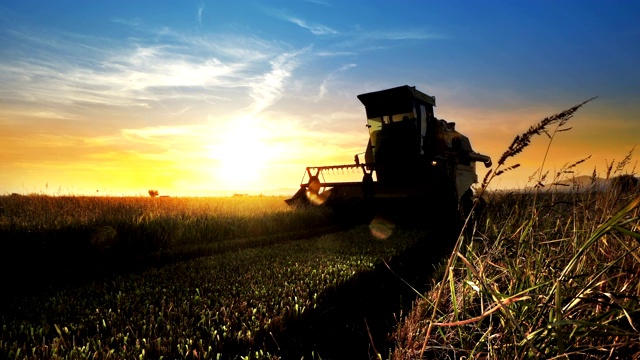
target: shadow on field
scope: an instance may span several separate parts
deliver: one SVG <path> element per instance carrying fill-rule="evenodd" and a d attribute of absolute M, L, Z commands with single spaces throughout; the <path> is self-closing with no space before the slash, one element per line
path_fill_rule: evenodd
<path fill-rule="evenodd" d="M 430 280 L 436 265 L 451 251 L 458 233 L 454 226 L 441 226 L 435 230 L 425 230 L 425 237 L 419 244 L 388 264 L 392 271 L 383 264 L 377 267 L 374 271 L 361 275 L 349 282 L 324 294 L 321 306 L 297 321 L 289 324 L 284 332 L 272 339 L 265 339 L 266 346 L 274 353 L 282 355 L 284 359 L 316 358 L 329 359 L 375 359 L 377 351 L 385 360 L 394 347 L 393 334 L 400 318 L 410 311 L 417 295 L 403 280 L 423 294 L 430 285 Z"/>
<path fill-rule="evenodd" d="M 314 228 L 310 230 L 294 231 L 237 239 L 229 239 L 192 246 L 184 246 L 174 250 L 160 251 L 149 245 L 144 236 L 129 236 L 119 240 L 117 245 L 105 250 L 96 248 L 90 241 L 96 237 L 96 229 L 76 228 L 5 233 L 5 241 L 0 248 L 0 280 L 5 288 L 12 290 L 0 298 L 0 315 L 4 305 L 24 296 L 37 295 L 83 284 L 87 282 L 144 270 L 151 267 L 157 267 L 221 253 L 269 245 L 343 231 L 352 224 L 339 224 Z M 98 236 L 111 236 L 108 229 L 104 230 L 98 229 Z"/>

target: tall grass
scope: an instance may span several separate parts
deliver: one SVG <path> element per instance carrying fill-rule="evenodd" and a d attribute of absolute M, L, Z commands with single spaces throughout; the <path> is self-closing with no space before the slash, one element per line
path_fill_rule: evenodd
<path fill-rule="evenodd" d="M 291 210 L 284 202 L 285 197 L 182 198 L 114 197 L 58 196 L 34 195 L 24 196 L 0 196 L 0 231 L 16 236 L 21 233 L 48 232 L 109 226 L 116 228 L 126 223 L 148 227 L 150 232 L 157 228 L 165 232 L 170 231 L 175 239 L 195 241 L 199 239 L 221 239 L 263 235 L 273 231 L 295 230 L 314 218 L 318 221 L 326 220 L 320 215 Z M 209 224 L 205 229 L 199 225 Z M 306 216 L 310 219 L 299 219 Z"/>
<path fill-rule="evenodd" d="M 572 191 L 560 191 L 546 184 L 560 182 L 578 162 L 566 166 L 549 181 L 544 170 L 546 156 L 534 179 L 534 186 L 527 191 L 508 193 L 487 190 L 492 179 L 517 167 L 507 163 L 527 147 L 535 135 L 547 134 L 550 146 L 557 133 L 569 130 L 566 123 L 585 102 L 543 120 L 515 139 L 485 179 L 480 190 L 487 202 L 486 212 L 474 222 L 468 221 L 472 236 L 460 236 L 452 254 L 440 267 L 439 274 L 430 291 L 418 300 L 414 309 L 398 328 L 394 359 L 441 358 L 482 358 L 505 359 L 540 358 L 627 358 L 640 356 L 640 307 L 640 286 L 637 279 L 640 272 L 640 189 L 598 188 L 595 173 L 590 188 Z M 612 172 L 613 164 L 608 165 L 606 178 L 624 171 L 629 155 Z"/>
<path fill-rule="evenodd" d="M 322 233 L 331 224 L 329 213 L 319 208 L 293 210 L 286 205 L 283 197 L 181 198 L 50 196 L 36 195 L 24 196 L 0 196 L 0 281 L 9 286 L 36 292 L 41 285 L 47 287 L 54 283 L 67 283 L 98 275 L 139 269 L 147 266 L 280 242 Z M 26 267 L 32 271 L 15 273 L 17 269 Z"/>

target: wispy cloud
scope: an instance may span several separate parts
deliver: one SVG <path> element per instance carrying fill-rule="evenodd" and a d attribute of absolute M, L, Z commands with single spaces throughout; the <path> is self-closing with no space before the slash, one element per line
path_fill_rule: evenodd
<path fill-rule="evenodd" d="M 153 126 L 155 127 L 136 128 L 122 129 L 122 134 L 126 136 L 134 136 L 146 139 L 154 139 L 170 136 L 186 136 L 199 137 L 204 129 L 204 126 Z"/>
<path fill-rule="evenodd" d="M 258 77 L 256 81 L 250 84 L 251 90 L 250 96 L 255 100 L 250 110 L 251 113 L 257 113 L 265 109 L 273 104 L 281 97 L 284 85 L 286 80 L 291 77 L 294 70 L 298 65 L 298 59 L 299 55 L 307 51 L 309 48 L 294 52 L 283 53 L 269 63 L 271 67 L 270 71 Z"/>
<path fill-rule="evenodd" d="M 309 30 L 312 34 L 317 35 L 335 35 L 339 33 L 339 32 L 327 26 L 319 24 L 310 24 L 303 20 L 295 17 L 285 17 L 286 20 L 295 24 L 305 29 Z"/>
<path fill-rule="evenodd" d="M 197 19 L 199 24 L 202 25 L 202 16 L 205 9 L 205 8 L 204 4 L 200 4 L 197 11 Z"/>
<path fill-rule="evenodd" d="M 244 94 L 245 102 L 256 101 L 251 107 L 256 112 L 269 106 L 280 97 L 283 82 L 289 77 L 297 65 L 296 58 L 301 52 L 280 50 L 280 44 L 253 37 L 243 38 L 237 35 L 187 35 L 164 28 L 146 30 L 168 39 L 159 45 L 131 38 L 120 42 L 104 41 L 95 38 L 71 37 L 63 33 L 38 34 L 24 30 L 5 34 L 14 41 L 23 43 L 31 48 L 29 53 L 13 53 L 0 57 L 0 82 L 4 85 L 0 93 L 5 102 L 21 103 L 24 109 L 33 108 L 34 104 L 51 108 L 74 106 L 79 106 L 78 111 L 94 106 L 138 108 L 148 108 L 177 97 L 190 101 L 208 102 L 229 100 L 229 93 L 242 97 L 241 90 L 250 90 Z M 191 105 L 186 102 L 183 107 Z"/>
<path fill-rule="evenodd" d="M 138 28 L 142 26 L 143 24 L 142 20 L 141 19 L 137 17 L 131 18 L 125 18 L 115 17 L 117 18 L 112 18 L 111 21 L 117 23 L 130 27 L 134 28 Z"/>
<path fill-rule="evenodd" d="M 337 75 L 350 69 L 358 65 L 351 63 L 342 66 L 334 71 L 328 74 L 323 80 L 321 84 L 317 95 L 314 100 L 317 101 L 322 100 L 328 92 L 328 85 Z"/>
<path fill-rule="evenodd" d="M 405 44 L 405 42 L 419 42 L 439 40 L 447 40 L 449 36 L 422 28 L 412 28 L 394 27 L 382 30 L 375 28 L 364 28 L 357 26 L 348 32 L 344 32 L 340 42 L 333 45 L 338 49 L 349 49 L 348 52 L 360 53 L 365 52 L 385 49 L 394 46 Z M 333 52 L 328 52 L 328 54 L 337 53 L 342 53 L 334 50 Z"/>
<path fill-rule="evenodd" d="M 286 11 L 273 9 L 271 8 L 266 8 L 264 11 L 268 14 L 274 17 L 294 24 L 300 27 L 309 31 L 315 35 L 338 35 L 339 31 L 325 25 L 311 22 L 300 18 L 300 17 L 292 15 Z"/>
<path fill-rule="evenodd" d="M 323 50 L 321 51 L 317 51 L 316 50 L 315 55 L 321 57 L 329 57 L 348 56 L 352 56 L 357 55 L 357 52 L 353 51 L 333 51 Z"/>
<path fill-rule="evenodd" d="M 177 98 L 185 100 L 181 108 L 193 106 L 194 102 L 217 103 L 227 102 L 231 107 L 231 98 L 235 99 L 236 110 L 249 108 L 253 112 L 259 112 L 272 105 L 283 96 L 282 88 L 300 63 L 302 53 L 315 57 L 358 56 L 354 50 L 340 50 L 338 43 L 311 53 L 310 46 L 301 50 L 292 50 L 290 45 L 260 38 L 253 35 L 224 34 L 198 34 L 179 32 L 167 27 L 155 28 L 145 25 L 141 19 L 112 19 L 139 32 L 141 36 L 119 40 L 58 32 L 43 33 L 28 28 L 4 30 L 2 35 L 14 42 L 23 44 L 29 51 L 4 54 L 0 51 L 0 81 L 4 85 L 0 92 L 4 100 L 22 104 L 23 108 L 30 108 L 34 104 L 45 105 L 50 113 L 70 105 L 85 109 L 98 106 L 150 109 Z M 422 29 L 382 32 L 361 30 L 353 34 L 346 35 L 324 25 L 309 23 L 297 17 L 275 14 L 317 35 L 339 34 L 346 41 L 369 45 L 376 44 L 370 40 L 419 40 L 441 38 Z M 318 99 L 324 98 L 335 73 L 331 73 L 323 79 L 318 92 Z M 204 8 L 203 4 L 198 9 L 199 22 Z"/>
<path fill-rule="evenodd" d="M 427 40 L 446 39 L 447 37 L 441 34 L 423 29 L 406 29 L 402 30 L 392 29 L 382 31 L 378 30 L 368 31 L 363 31 L 357 35 L 362 39 L 377 40 Z"/>
<path fill-rule="evenodd" d="M 205 86 L 223 83 L 225 78 L 238 76 L 244 66 L 243 64 L 224 62 L 213 56 L 201 58 L 181 55 L 173 48 L 161 46 L 146 47 L 141 46 L 105 60 L 101 64 L 104 69 L 111 69 L 112 73 L 108 73 L 101 79 L 108 82 L 115 81 L 131 90 L 139 90 L 151 87 Z"/>
<path fill-rule="evenodd" d="M 319 5 L 327 6 L 331 6 L 331 3 L 327 2 L 328 1 L 316 0 L 303 0 L 309 3 L 311 3 Z"/>

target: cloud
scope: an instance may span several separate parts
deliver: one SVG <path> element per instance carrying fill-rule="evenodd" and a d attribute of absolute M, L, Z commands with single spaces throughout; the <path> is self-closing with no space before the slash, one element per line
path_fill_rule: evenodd
<path fill-rule="evenodd" d="M 379 50 L 388 48 L 390 46 L 397 46 L 404 43 L 402 42 L 440 40 L 448 39 L 449 37 L 440 33 L 434 32 L 421 28 L 403 28 L 401 26 L 385 28 L 384 30 L 356 27 L 344 35 L 341 42 L 334 44 L 339 49 L 349 48 L 348 52 L 362 53 L 362 52 Z M 327 52 L 328 56 L 334 53 L 341 54 L 341 51 Z"/>
<path fill-rule="evenodd" d="M 352 56 L 357 55 L 357 52 L 351 51 L 333 51 L 321 50 L 323 51 L 319 51 L 315 52 L 315 55 L 321 57 L 329 57 L 348 56 Z"/>
<path fill-rule="evenodd" d="M 338 31 L 327 26 L 320 24 L 310 23 L 298 17 L 290 15 L 284 11 L 267 8 L 264 11 L 268 14 L 274 17 L 285 21 L 290 22 L 300 27 L 310 31 L 313 35 L 337 35 L 340 33 Z"/>
<path fill-rule="evenodd" d="M 142 19 L 138 18 L 139 17 L 129 18 L 125 18 L 115 17 L 117 18 L 112 18 L 111 21 L 120 24 L 133 28 L 138 28 L 142 26 L 143 24 Z"/>
<path fill-rule="evenodd" d="M 153 127 L 123 129 L 121 133 L 125 136 L 135 136 L 141 138 L 148 139 L 164 137 L 184 136 L 199 137 L 204 128 L 203 126 L 157 126 Z"/>
<path fill-rule="evenodd" d="M 0 92 L 3 103 L 12 102 L 32 112 L 36 103 L 38 107 L 47 107 L 47 112 L 54 112 L 52 108 L 66 107 L 67 112 L 80 111 L 99 106 L 148 109 L 175 98 L 192 101 L 181 106 L 189 106 L 198 101 L 208 103 L 224 101 L 244 96 L 245 101 L 257 101 L 252 107 L 258 111 L 268 106 L 279 97 L 282 84 L 296 66 L 297 53 L 280 50 L 282 44 L 249 36 L 208 34 L 204 35 L 188 35 L 163 28 L 145 30 L 157 37 L 164 37 L 162 46 L 151 40 L 147 43 L 139 38 L 129 38 L 118 41 L 85 36 L 77 36 L 54 31 L 44 34 L 29 29 L 5 34 L 14 42 L 23 44 L 30 51 L 22 53 L 15 51 L 0 58 L 0 82 L 4 85 Z M 264 73 L 264 63 L 270 64 L 269 71 Z M 243 90 L 250 89 L 249 93 L 241 94 Z"/>
<path fill-rule="evenodd" d="M 261 76 L 254 82 L 250 84 L 251 90 L 250 95 L 254 101 L 250 110 L 251 113 L 257 113 L 267 108 L 277 101 L 282 95 L 283 88 L 287 79 L 292 76 L 293 71 L 298 65 L 298 56 L 310 48 L 307 48 L 299 51 L 284 53 L 280 55 L 270 62 L 271 67 L 270 71 Z"/>
<path fill-rule="evenodd" d="M 103 74 L 91 74 L 108 83 L 116 83 L 130 91 L 142 90 L 151 87 L 205 86 L 214 85 L 224 83 L 224 79 L 230 77 L 237 77 L 243 68 L 242 64 L 224 62 L 212 56 L 200 58 L 181 55 L 171 48 L 162 46 L 155 46 L 151 47 L 140 47 L 130 50 L 106 60 L 102 63 L 102 67 L 113 71 Z"/>
<path fill-rule="evenodd" d="M 390 29 L 392 30 L 378 31 L 380 30 L 368 31 L 363 31 L 358 36 L 364 39 L 375 40 L 425 40 L 444 39 L 447 37 L 440 34 L 427 31 L 423 29 L 418 29 L 396 30 Z"/>
<path fill-rule="evenodd" d="M 319 24 L 308 24 L 304 21 L 298 18 L 294 17 L 287 17 L 284 19 L 295 24 L 310 31 L 313 35 L 334 35 L 339 34 L 339 32 L 329 27 Z"/>
<path fill-rule="evenodd" d="M 352 68 L 358 65 L 351 63 L 342 66 L 336 70 L 328 74 L 323 80 L 320 86 L 318 94 L 315 98 L 314 101 L 322 100 L 325 96 L 328 90 L 328 85 L 330 81 L 331 81 L 340 73 L 347 71 Z"/>
<path fill-rule="evenodd" d="M 139 35 L 122 39 L 102 38 L 84 34 L 71 34 L 59 31 L 45 31 L 39 28 L 14 28 L 10 31 L 0 29 L 1 35 L 13 43 L 20 43 L 22 51 L 0 52 L 0 82 L 4 85 L 0 92 L 1 103 L 11 102 L 26 111 L 33 111 L 38 106 L 40 112 L 60 113 L 63 108 L 67 117 L 72 118 L 98 108 L 125 109 L 130 112 L 164 107 L 180 98 L 180 108 L 214 105 L 218 108 L 224 106 L 237 111 L 248 108 L 252 112 L 259 112 L 271 106 L 283 96 L 283 88 L 301 62 L 301 54 L 306 53 L 308 59 L 359 55 L 352 50 L 335 49 L 338 43 L 311 53 L 310 46 L 301 50 L 292 50 L 290 46 L 277 40 L 267 40 L 251 34 L 226 33 L 222 34 L 180 32 L 167 27 L 151 27 L 138 18 L 112 20 L 135 31 Z M 336 35 L 366 44 L 372 39 L 382 40 L 425 39 L 438 37 L 423 30 L 378 32 L 361 30 L 354 35 L 346 35 L 324 25 L 310 23 L 297 17 L 271 12 L 275 16 L 289 21 L 318 35 Z M 331 73 L 322 79 L 317 99 L 321 99 L 327 94 L 329 83 L 334 79 L 335 73 Z M 198 8 L 198 22 L 206 6 L 201 4 Z"/>
<path fill-rule="evenodd" d="M 202 4 L 198 7 L 197 14 L 197 19 L 199 24 L 202 25 L 202 15 L 205 9 L 205 8 L 204 4 Z"/>
<path fill-rule="evenodd" d="M 327 6 L 331 6 L 331 4 L 329 2 L 320 0 L 303 0 L 309 3 L 311 3 L 319 5 Z"/>

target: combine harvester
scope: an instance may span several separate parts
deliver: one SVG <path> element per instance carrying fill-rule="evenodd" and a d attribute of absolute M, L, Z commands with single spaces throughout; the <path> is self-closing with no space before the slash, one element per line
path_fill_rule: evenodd
<path fill-rule="evenodd" d="M 401 219 L 422 219 L 426 216 L 438 219 L 464 216 L 471 206 L 473 194 L 471 187 L 477 180 L 475 162 L 483 162 L 487 168 L 491 166 L 491 157 L 473 152 L 469 139 L 457 131 L 454 123 L 439 119 L 434 116 L 435 98 L 413 88 L 407 85 L 358 95 L 366 110 L 369 138 L 363 162 L 356 153 L 353 164 L 307 167 L 299 190 L 285 202 L 291 206 L 308 205 L 327 206 L 341 214 L 363 214 L 372 215 L 383 214 Z M 325 180 L 332 173 L 346 171 L 362 172 L 362 180 L 333 182 Z"/>

